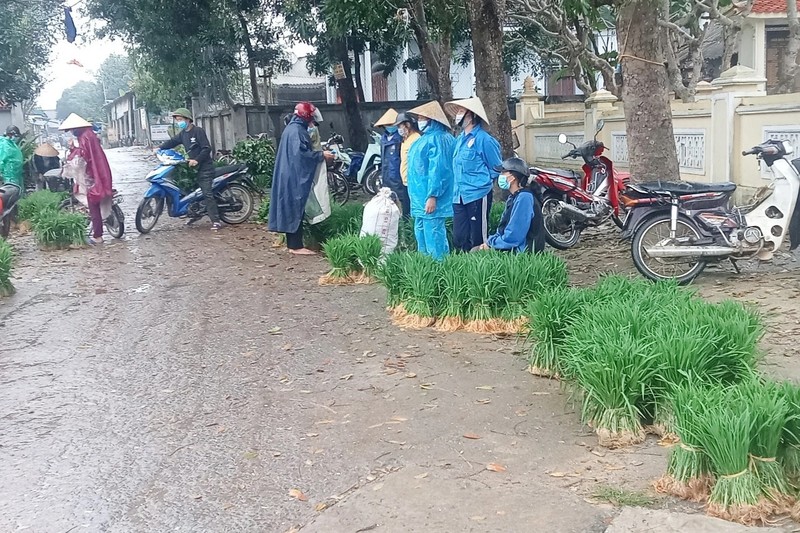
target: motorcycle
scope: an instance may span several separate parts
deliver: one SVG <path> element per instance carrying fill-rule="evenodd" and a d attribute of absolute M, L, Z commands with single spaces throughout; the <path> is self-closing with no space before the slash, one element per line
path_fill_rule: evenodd
<path fill-rule="evenodd" d="M 334 133 L 328 141 L 324 144 L 324 148 L 335 154 L 337 162 L 341 162 L 339 170 L 347 179 L 349 187 L 357 189 L 362 188 L 365 193 L 374 196 L 380 188 L 381 184 L 380 168 L 381 162 L 380 156 L 381 152 L 381 136 L 376 132 L 370 131 L 371 139 L 366 152 L 354 152 L 343 147 L 343 139 L 341 135 Z"/>
<path fill-rule="evenodd" d="M 10 183 L 0 184 L 0 238 L 5 239 L 9 236 L 12 219 L 15 217 L 17 203 L 21 195 L 21 191 L 20 187 Z"/>
<path fill-rule="evenodd" d="M 179 153 L 173 150 L 159 150 L 156 155 L 161 164 L 146 176 L 147 181 L 151 184 L 137 208 L 135 222 L 138 231 L 143 234 L 149 233 L 154 228 L 166 204 L 169 217 L 185 217 L 192 221 L 198 220 L 207 214 L 203 194 L 199 188 L 185 195 L 171 178 L 176 166 L 186 163 L 186 159 Z M 230 225 L 240 224 L 248 220 L 254 209 L 254 197 L 257 189 L 248 174 L 248 165 L 239 164 L 216 168 L 212 188 L 218 207 L 221 220 Z"/>
<path fill-rule="evenodd" d="M 104 221 L 104 225 L 109 234 L 116 239 L 120 239 L 124 234 L 125 229 L 124 222 L 124 214 L 119 204 L 123 202 L 123 199 L 116 189 L 112 189 L 113 196 L 111 213 Z M 59 210 L 72 211 L 88 213 L 88 207 L 81 204 L 74 194 L 70 194 L 70 196 L 61 202 L 58 206 Z M 74 181 L 68 178 L 69 192 L 74 190 Z"/>
<path fill-rule="evenodd" d="M 771 171 L 774 178 L 770 185 L 759 190 L 748 205 L 730 208 L 730 198 L 737 186 L 732 183 L 701 184 L 688 182 L 658 182 L 632 186 L 624 201 L 632 207 L 624 228 L 632 234 L 632 258 L 639 273 L 652 280 L 673 279 L 682 284 L 690 282 L 701 273 L 708 263 L 729 259 L 738 273 L 737 260 L 753 258 L 770 260 L 789 232 L 792 250 L 800 243 L 800 157 L 790 162 L 785 158 L 793 153 L 792 145 L 785 141 L 769 140 L 742 153 L 743 156 L 756 155 L 759 165 L 763 161 Z"/>
<path fill-rule="evenodd" d="M 631 174 L 616 171 L 612 161 L 603 154 L 606 149 L 603 143 L 597 140 L 597 136 L 604 126 L 604 121 L 599 120 L 594 139 L 577 146 L 568 142 L 565 134 L 559 135 L 559 143 L 572 145 L 572 150 L 561 159 L 581 157 L 584 162 L 582 166 L 583 176 L 574 171 L 568 170 L 530 168 L 535 181 L 542 188 L 542 211 L 547 242 L 552 247 L 563 250 L 571 248 L 577 244 L 584 229 L 601 225 L 610 219 L 619 227 L 623 227 L 625 215 L 624 209 L 619 200 L 619 194 L 626 189 Z"/>

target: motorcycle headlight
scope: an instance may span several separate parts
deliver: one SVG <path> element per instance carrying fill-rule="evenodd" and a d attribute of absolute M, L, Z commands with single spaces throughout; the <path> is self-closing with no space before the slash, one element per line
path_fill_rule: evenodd
<path fill-rule="evenodd" d="M 781 142 L 785 151 L 787 155 L 791 155 L 794 151 L 793 147 L 790 142 L 786 141 Z"/>

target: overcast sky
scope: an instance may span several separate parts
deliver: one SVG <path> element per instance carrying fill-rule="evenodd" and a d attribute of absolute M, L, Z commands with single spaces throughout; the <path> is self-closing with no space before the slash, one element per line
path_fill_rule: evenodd
<path fill-rule="evenodd" d="M 62 23 L 58 40 L 51 53 L 51 62 L 45 73 L 46 83 L 38 99 L 39 106 L 43 109 L 55 109 L 57 101 L 65 89 L 82 80 L 93 81 L 95 72 L 105 59 L 113 53 L 125 54 L 125 50 L 122 42 L 118 40 L 112 41 L 105 39 L 101 40 L 93 39 L 89 20 L 82 16 L 82 7 L 79 5 L 73 9 L 73 16 L 78 32 L 78 37 L 74 43 L 67 43 Z M 83 68 L 67 63 L 73 59 L 82 64 Z"/>

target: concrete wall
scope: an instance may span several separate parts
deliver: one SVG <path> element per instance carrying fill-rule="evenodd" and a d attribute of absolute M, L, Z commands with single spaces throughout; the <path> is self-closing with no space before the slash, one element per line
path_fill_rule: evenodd
<path fill-rule="evenodd" d="M 695 103 L 684 103 L 676 100 L 672 102 L 673 125 L 682 179 L 699 182 L 718 182 L 731 181 L 737 183 L 739 200 L 747 197 L 761 187 L 769 184 L 770 175 L 765 166 L 759 172 L 755 157 L 742 157 L 740 153 L 770 138 L 790 141 L 795 147 L 795 157 L 800 157 L 800 100 L 797 94 L 766 96 L 766 79 L 748 67 L 736 66 L 711 83 L 700 83 Z M 560 157 L 568 151 L 558 143 L 558 134 L 564 133 L 576 144 L 592 137 L 597 119 L 605 120 L 605 127 L 598 137 L 611 151 L 607 154 L 621 169 L 629 166 L 624 114 L 621 103 L 607 91 L 599 91 L 582 103 L 545 104 L 542 98 L 536 93 L 532 83 L 528 83 L 517 107 L 517 117 L 522 126 L 516 130 L 521 143 L 520 152 L 530 164 L 545 167 L 579 168 L 582 162 L 562 161 Z"/>

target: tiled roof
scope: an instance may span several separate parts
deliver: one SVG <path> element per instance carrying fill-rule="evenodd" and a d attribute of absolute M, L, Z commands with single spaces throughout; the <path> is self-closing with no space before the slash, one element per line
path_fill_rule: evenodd
<path fill-rule="evenodd" d="M 762 14 L 773 13 L 786 13 L 786 0 L 755 0 L 751 12 L 755 14 L 764 13 Z M 798 1 L 798 7 L 800 10 L 800 1 Z"/>

